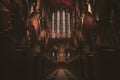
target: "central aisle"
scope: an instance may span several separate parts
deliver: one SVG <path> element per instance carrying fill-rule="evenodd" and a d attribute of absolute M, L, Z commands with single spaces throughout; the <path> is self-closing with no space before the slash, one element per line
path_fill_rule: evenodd
<path fill-rule="evenodd" d="M 61 69 L 57 69 L 47 77 L 47 80 L 81 80 L 79 79 L 73 74 L 66 69 L 65 69 L 59 68 Z"/>
<path fill-rule="evenodd" d="M 59 69 L 56 79 L 57 80 L 68 80 L 66 75 L 63 69 Z"/>

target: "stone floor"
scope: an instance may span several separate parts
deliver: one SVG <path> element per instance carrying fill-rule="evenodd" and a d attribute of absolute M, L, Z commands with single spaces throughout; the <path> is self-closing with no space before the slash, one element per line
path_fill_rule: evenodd
<path fill-rule="evenodd" d="M 52 73 L 48 76 L 46 80 L 81 80 L 79 79 L 73 74 L 66 69 L 59 68 L 61 69 L 57 69 Z"/>

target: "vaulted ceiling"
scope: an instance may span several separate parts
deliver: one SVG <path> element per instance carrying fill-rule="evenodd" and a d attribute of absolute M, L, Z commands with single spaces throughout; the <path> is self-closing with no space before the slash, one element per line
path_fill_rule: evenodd
<path fill-rule="evenodd" d="M 62 6 L 66 7 L 71 8 L 73 4 L 73 0 L 45 0 L 45 4 L 49 7 L 51 8 L 60 7 L 64 7 Z"/>

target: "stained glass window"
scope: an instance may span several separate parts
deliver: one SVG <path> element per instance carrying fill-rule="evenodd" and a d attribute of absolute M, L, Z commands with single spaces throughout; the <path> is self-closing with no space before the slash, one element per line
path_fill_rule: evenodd
<path fill-rule="evenodd" d="M 63 21 L 62 19 L 62 21 L 63 33 L 62 32 L 64 38 L 65 36 L 65 11 L 63 11 L 62 16 Z"/>
<path fill-rule="evenodd" d="M 52 38 L 56 37 L 55 36 L 55 32 L 54 30 L 55 28 L 55 24 L 54 26 L 55 22 L 54 24 L 55 20 L 55 15 L 56 14 L 52 13 Z"/>
<path fill-rule="evenodd" d="M 68 37 L 70 38 L 71 37 L 70 26 L 70 13 L 68 13 L 68 21 L 67 19 L 68 23 L 68 26 L 67 24 L 68 30 Z"/>
<path fill-rule="evenodd" d="M 58 9 L 57 14 L 57 36 L 59 39 L 60 35 L 60 11 Z"/>
<path fill-rule="evenodd" d="M 71 33 L 70 22 L 70 13 L 65 11 L 66 10 L 58 10 L 52 13 L 52 28 L 51 26 L 52 30 L 51 28 L 52 32 L 51 30 L 52 34 L 52 38 L 55 38 L 56 35 L 57 38 L 61 38 L 59 37 L 64 38 L 67 36 L 69 39 L 71 37 Z M 56 18 L 55 16 L 56 14 Z"/>

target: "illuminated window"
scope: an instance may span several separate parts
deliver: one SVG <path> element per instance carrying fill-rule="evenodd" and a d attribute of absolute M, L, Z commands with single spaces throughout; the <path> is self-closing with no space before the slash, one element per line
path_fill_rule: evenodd
<path fill-rule="evenodd" d="M 70 13 L 65 11 L 66 10 L 58 10 L 52 13 L 52 28 L 51 26 L 52 30 L 51 28 L 52 32 L 51 30 L 52 34 L 52 38 L 56 38 L 54 37 L 61 38 L 59 37 L 64 38 L 66 37 L 70 38 L 71 36 L 70 22 Z"/>
<path fill-rule="evenodd" d="M 60 35 L 60 11 L 57 11 L 57 36 L 59 39 Z"/>
<path fill-rule="evenodd" d="M 52 13 L 52 38 L 55 38 L 55 30 L 54 32 L 55 28 L 55 24 L 54 26 L 55 22 L 55 15 L 56 14 Z"/>
<path fill-rule="evenodd" d="M 62 21 L 63 33 L 63 37 L 65 37 L 65 11 L 63 11 L 62 16 L 63 21 L 62 19 Z"/>
<path fill-rule="evenodd" d="M 67 19 L 68 23 L 67 27 L 68 25 L 68 37 L 70 38 L 71 37 L 70 26 L 70 13 L 68 13 L 68 21 Z"/>

